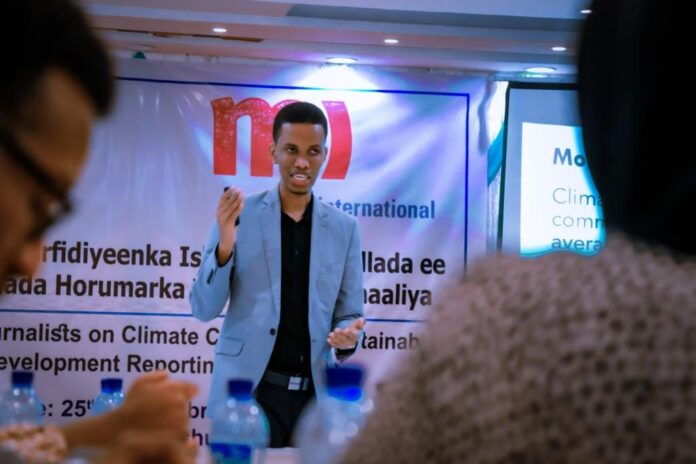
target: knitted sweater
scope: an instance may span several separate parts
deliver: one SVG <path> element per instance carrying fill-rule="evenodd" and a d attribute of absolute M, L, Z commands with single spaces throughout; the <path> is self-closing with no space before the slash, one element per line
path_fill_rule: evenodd
<path fill-rule="evenodd" d="M 454 287 L 445 302 L 434 310 L 423 342 L 376 399 L 376 408 L 342 463 L 523 463 L 616 464 L 696 462 L 696 259 L 679 259 L 664 250 L 647 247 L 619 235 L 610 236 L 603 252 L 592 258 L 568 254 L 554 254 L 531 260 L 509 257 L 495 257 L 479 265 Z"/>

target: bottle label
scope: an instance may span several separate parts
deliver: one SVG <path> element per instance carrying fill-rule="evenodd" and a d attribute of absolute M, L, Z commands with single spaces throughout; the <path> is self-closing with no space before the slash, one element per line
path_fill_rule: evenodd
<path fill-rule="evenodd" d="M 211 453 L 214 459 L 215 464 L 252 464 L 252 449 L 250 445 L 221 443 L 211 443 L 210 445 Z"/>

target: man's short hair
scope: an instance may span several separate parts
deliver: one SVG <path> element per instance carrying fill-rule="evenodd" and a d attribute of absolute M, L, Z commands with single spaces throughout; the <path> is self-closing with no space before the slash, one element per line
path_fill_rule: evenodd
<path fill-rule="evenodd" d="M 0 115 L 10 120 L 23 118 L 22 108 L 36 90 L 36 85 L 47 70 L 54 69 L 65 70 L 86 93 L 100 116 L 108 112 L 114 93 L 113 76 L 109 57 L 103 45 L 94 33 L 81 10 L 69 0 L 21 0 L 0 2 L 0 46 L 2 58 L 6 65 L 0 75 Z"/>
<path fill-rule="evenodd" d="M 294 102 L 283 107 L 277 114 L 274 120 L 273 127 L 273 139 L 276 144 L 283 124 L 286 123 L 301 123 L 318 124 L 322 126 L 324 131 L 324 141 L 328 134 L 328 125 L 327 120 L 322 110 L 315 105 L 307 102 Z"/>

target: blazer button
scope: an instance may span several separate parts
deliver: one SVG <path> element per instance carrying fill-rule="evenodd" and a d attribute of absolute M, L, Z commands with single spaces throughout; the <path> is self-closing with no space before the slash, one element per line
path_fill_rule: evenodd
<path fill-rule="evenodd" d="M 276 330 L 275 328 L 271 328 L 269 332 L 272 336 L 276 334 Z"/>

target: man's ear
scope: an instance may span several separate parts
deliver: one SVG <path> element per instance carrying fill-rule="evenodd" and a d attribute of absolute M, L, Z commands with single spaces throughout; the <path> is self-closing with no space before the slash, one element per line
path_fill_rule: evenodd
<path fill-rule="evenodd" d="M 275 153 L 276 149 L 276 145 L 273 143 L 272 142 L 269 146 L 269 155 L 273 163 L 274 164 L 278 164 L 277 158 Z"/>

